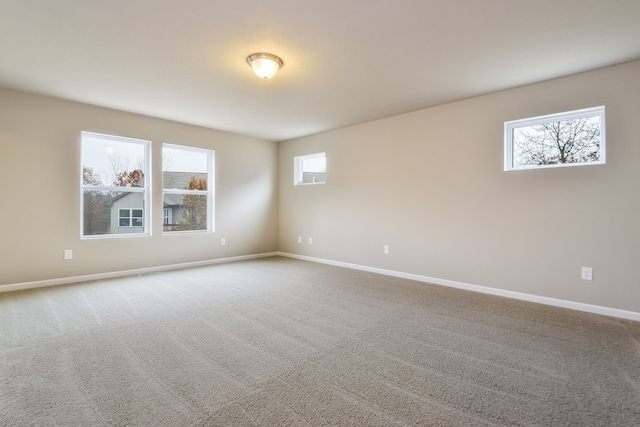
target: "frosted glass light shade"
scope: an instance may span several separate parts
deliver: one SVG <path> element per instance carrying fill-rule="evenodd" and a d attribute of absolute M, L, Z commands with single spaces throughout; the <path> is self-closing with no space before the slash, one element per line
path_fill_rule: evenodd
<path fill-rule="evenodd" d="M 256 53 L 247 57 L 247 61 L 257 76 L 263 79 L 268 79 L 274 76 L 283 65 L 283 61 L 278 57 L 274 55 L 266 53 Z"/>

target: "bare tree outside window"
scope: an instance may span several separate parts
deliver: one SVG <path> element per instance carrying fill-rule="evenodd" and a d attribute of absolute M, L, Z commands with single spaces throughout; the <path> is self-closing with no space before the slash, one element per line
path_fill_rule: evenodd
<path fill-rule="evenodd" d="M 85 235 L 90 235 L 107 234 L 109 229 L 109 212 L 103 208 L 105 204 L 111 197 L 103 192 L 83 191 L 83 229 Z M 95 172 L 92 167 L 82 166 L 83 181 L 83 185 L 101 186 L 102 183 L 99 177 Z"/>
<path fill-rule="evenodd" d="M 203 230 L 207 230 L 207 196 L 201 194 L 189 195 L 191 194 L 183 195 L 183 202 L 182 221 L 174 226 L 172 231 Z M 202 178 L 191 177 L 186 190 L 194 190 L 207 191 L 207 180 Z"/>
<path fill-rule="evenodd" d="M 598 111 L 588 110 L 565 113 L 563 117 L 556 115 L 507 123 L 507 159 L 506 170 L 554 166 L 565 166 L 604 163 L 604 108 Z"/>

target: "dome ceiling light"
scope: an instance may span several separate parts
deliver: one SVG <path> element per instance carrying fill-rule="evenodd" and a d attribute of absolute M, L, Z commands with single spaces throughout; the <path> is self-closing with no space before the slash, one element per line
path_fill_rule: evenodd
<path fill-rule="evenodd" d="M 247 57 L 247 62 L 252 68 L 255 74 L 259 77 L 266 80 L 274 76 L 283 65 L 282 59 L 275 55 L 267 53 L 255 53 Z"/>

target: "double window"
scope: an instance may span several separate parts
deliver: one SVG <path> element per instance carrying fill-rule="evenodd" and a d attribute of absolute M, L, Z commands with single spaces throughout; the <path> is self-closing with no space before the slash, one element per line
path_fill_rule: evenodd
<path fill-rule="evenodd" d="M 82 170 L 81 193 L 81 238 L 87 238 L 140 235 L 150 235 L 150 141 L 86 132 L 81 132 L 81 166 Z M 214 151 L 164 144 L 162 157 L 163 209 L 163 231 L 168 232 L 195 231 L 213 231 L 213 169 Z"/>
<path fill-rule="evenodd" d="M 582 165 L 605 164 L 605 125 L 604 106 L 507 122 L 505 124 L 505 170 L 528 169 Z"/>

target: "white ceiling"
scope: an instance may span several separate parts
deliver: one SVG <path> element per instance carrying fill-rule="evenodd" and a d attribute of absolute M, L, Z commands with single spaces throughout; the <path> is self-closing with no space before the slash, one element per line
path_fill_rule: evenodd
<path fill-rule="evenodd" d="M 33 92 L 279 141 L 399 114 L 478 95 L 640 58 L 640 0 L 108 0 L 0 0 L 0 86 Z M 285 65 L 275 78 L 264 82 L 256 77 L 245 61 L 248 54 L 265 51 L 282 57 Z"/>

